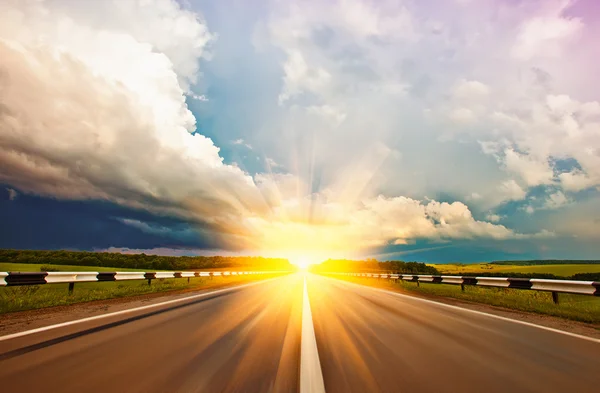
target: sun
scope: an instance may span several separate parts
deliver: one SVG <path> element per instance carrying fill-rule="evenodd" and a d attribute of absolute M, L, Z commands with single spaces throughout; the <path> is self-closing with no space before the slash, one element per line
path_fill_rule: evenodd
<path fill-rule="evenodd" d="M 315 264 L 309 258 L 304 256 L 300 256 L 300 257 L 293 258 L 291 262 L 295 265 L 301 270 L 306 271 L 311 266 L 309 265 Z"/>

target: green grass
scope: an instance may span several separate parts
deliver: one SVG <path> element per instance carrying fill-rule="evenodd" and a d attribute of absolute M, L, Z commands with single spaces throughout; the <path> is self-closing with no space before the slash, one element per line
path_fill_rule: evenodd
<path fill-rule="evenodd" d="M 555 316 L 588 323 L 600 324 L 600 297 L 566 294 L 559 294 L 559 305 L 553 304 L 551 294 L 547 292 L 504 288 L 488 288 L 473 286 L 466 286 L 464 293 L 458 285 L 435 284 L 421 283 L 418 287 L 416 283 L 401 281 L 395 283 L 389 280 L 382 280 L 367 278 L 343 277 L 343 279 L 357 283 L 419 294 L 445 297 L 481 303 L 517 310 Z M 336 279 L 343 276 L 335 276 Z"/>
<path fill-rule="evenodd" d="M 143 280 L 139 280 L 107 282 L 76 283 L 73 294 L 68 294 L 68 284 L 52 284 L 33 286 L 0 287 L 0 314 L 4 313 L 42 308 L 53 306 L 60 306 L 84 302 L 152 293 L 186 289 L 201 289 L 239 283 L 268 278 L 267 274 L 260 276 L 230 276 L 209 278 L 205 277 L 191 278 L 189 284 L 185 278 L 173 279 L 155 279 L 150 286 Z"/>
<path fill-rule="evenodd" d="M 84 271 L 109 272 L 120 271 L 145 271 L 142 269 L 114 268 L 110 267 L 84 266 L 62 265 L 38 264 L 7 263 L 6 263 L 0 263 L 0 271 L 5 272 L 40 272 L 42 266 L 53 268 L 53 271 L 67 271 L 71 272 Z"/>
<path fill-rule="evenodd" d="M 548 273 L 563 277 L 568 277 L 578 273 L 600 273 L 600 264 L 567 264 L 545 265 L 533 265 L 529 266 L 513 265 L 497 265 L 484 263 L 478 264 L 461 265 L 451 264 L 430 264 L 444 274 L 481 273 Z"/>

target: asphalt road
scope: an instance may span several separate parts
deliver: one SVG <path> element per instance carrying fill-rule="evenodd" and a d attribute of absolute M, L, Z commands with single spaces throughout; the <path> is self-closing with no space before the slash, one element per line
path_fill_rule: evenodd
<path fill-rule="evenodd" d="M 293 392 L 323 385 L 326 392 L 596 392 L 600 386 L 600 343 L 437 304 L 309 274 L 306 281 L 313 323 L 307 322 L 305 305 L 303 318 L 304 275 L 294 275 L 161 306 L 76 324 L 0 341 L 0 392 Z M 316 339 L 316 351 L 305 350 L 305 343 Z"/>

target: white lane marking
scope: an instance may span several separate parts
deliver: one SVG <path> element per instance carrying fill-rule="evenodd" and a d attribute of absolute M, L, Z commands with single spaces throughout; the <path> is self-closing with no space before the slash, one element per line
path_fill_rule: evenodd
<path fill-rule="evenodd" d="M 439 305 L 444 307 L 489 317 L 501 320 L 523 325 L 537 328 L 548 331 L 565 335 L 593 342 L 600 343 L 600 339 L 590 337 L 556 329 L 528 322 L 513 319 L 496 315 L 483 312 L 460 307 L 447 304 L 431 300 L 421 298 L 383 289 L 368 286 L 349 282 L 341 281 L 347 284 L 354 285 L 363 288 L 367 288 L 400 297 L 407 298 L 427 303 Z"/>
<path fill-rule="evenodd" d="M 319 358 L 313 322 L 307 289 L 306 274 L 304 278 L 303 303 L 302 317 L 301 348 L 300 377 L 300 393 L 325 393 L 324 382 Z"/>
<path fill-rule="evenodd" d="M 149 309 L 166 305 L 178 303 L 193 299 L 200 298 L 220 293 L 232 291 L 238 289 L 260 284 L 277 279 L 273 278 L 267 280 L 246 284 L 236 286 L 204 293 L 183 298 L 166 301 L 159 303 L 109 313 L 61 323 L 38 328 L 30 330 L 2 336 L 0 336 L 0 342 L 37 333 L 77 324 L 111 317 L 135 312 Z"/>

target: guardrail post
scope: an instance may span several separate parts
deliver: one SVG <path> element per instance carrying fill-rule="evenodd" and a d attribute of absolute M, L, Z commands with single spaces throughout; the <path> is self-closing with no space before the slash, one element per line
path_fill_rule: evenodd
<path fill-rule="evenodd" d="M 151 280 L 150 277 L 147 281 L 149 286 L 151 285 L 152 278 Z"/>
<path fill-rule="evenodd" d="M 70 282 L 68 288 L 68 293 L 71 294 L 72 294 L 74 290 L 74 286 L 75 284 L 74 282 Z"/>
<path fill-rule="evenodd" d="M 554 292 L 553 290 L 552 295 L 552 297 L 553 303 L 558 305 L 559 303 L 559 296 L 558 292 Z"/>
<path fill-rule="evenodd" d="M 190 281 L 190 277 L 187 278 L 187 282 L 189 285 Z"/>
<path fill-rule="evenodd" d="M 465 291 L 465 287 L 464 283 L 462 283 L 460 284 L 461 288 L 461 291 L 464 292 Z"/>
<path fill-rule="evenodd" d="M 417 282 L 417 287 L 420 287 L 420 283 L 417 279 L 416 284 Z"/>

